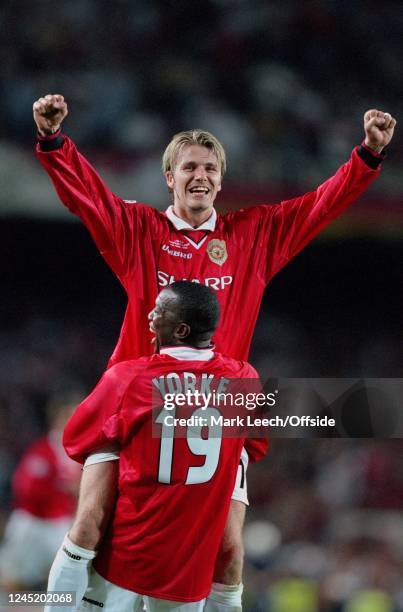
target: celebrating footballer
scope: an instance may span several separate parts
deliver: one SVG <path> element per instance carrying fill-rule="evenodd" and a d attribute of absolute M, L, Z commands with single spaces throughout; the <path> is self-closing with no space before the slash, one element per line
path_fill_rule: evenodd
<path fill-rule="evenodd" d="M 177 280 L 186 279 L 208 286 L 216 292 L 221 308 L 221 320 L 214 337 L 216 349 L 232 358 L 246 360 L 248 353 L 264 290 L 271 279 L 325 227 L 363 193 L 379 174 L 386 147 L 392 139 L 396 121 L 390 114 L 376 109 L 368 110 L 364 116 L 364 142 L 353 149 L 350 159 L 339 168 L 335 174 L 318 187 L 305 195 L 272 205 L 264 204 L 221 215 L 216 212 L 214 205 L 226 171 L 225 151 L 219 141 L 210 133 L 196 129 L 175 134 L 163 154 L 162 167 L 172 202 L 165 212 L 131 200 L 125 200 L 111 192 L 88 161 L 81 155 L 70 138 L 62 133 L 61 125 L 67 114 L 67 105 L 62 95 L 46 95 L 35 102 L 33 108 L 38 134 L 37 157 L 49 175 L 62 202 L 70 211 L 80 217 L 90 232 L 101 254 L 120 280 L 127 293 L 128 304 L 119 340 L 108 365 L 150 354 L 152 334 L 146 333 L 148 315 L 160 290 Z M 224 534 L 215 564 L 214 579 L 206 605 L 206 611 L 233 612 L 241 607 L 243 550 L 241 535 L 247 500 L 245 481 L 238 478 L 231 502 Z M 244 457 L 254 462 L 265 452 L 265 440 L 246 440 Z M 240 468 L 246 469 L 247 459 Z"/>

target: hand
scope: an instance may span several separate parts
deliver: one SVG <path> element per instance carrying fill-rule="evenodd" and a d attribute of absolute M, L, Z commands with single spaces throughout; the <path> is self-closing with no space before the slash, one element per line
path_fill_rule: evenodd
<path fill-rule="evenodd" d="M 385 113 L 376 109 L 372 109 L 367 111 L 364 115 L 365 145 L 370 148 L 379 153 L 385 147 L 389 144 L 393 136 L 396 121 L 389 113 Z"/>
<path fill-rule="evenodd" d="M 43 137 L 54 133 L 59 129 L 62 122 L 68 113 L 68 108 L 63 96 L 58 94 L 52 95 L 49 94 L 38 99 L 33 105 L 33 116 L 39 132 Z"/>

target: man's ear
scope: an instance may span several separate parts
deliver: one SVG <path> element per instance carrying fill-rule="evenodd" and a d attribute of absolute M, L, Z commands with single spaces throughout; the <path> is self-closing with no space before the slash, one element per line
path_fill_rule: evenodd
<path fill-rule="evenodd" d="M 165 172 L 165 176 L 167 185 L 169 189 L 173 190 L 174 186 L 174 179 L 172 171 L 171 172 L 170 170 Z"/>
<path fill-rule="evenodd" d="M 180 323 L 176 328 L 174 332 L 174 337 L 179 340 L 183 341 L 184 340 L 190 335 L 191 331 L 190 326 L 186 323 Z"/>

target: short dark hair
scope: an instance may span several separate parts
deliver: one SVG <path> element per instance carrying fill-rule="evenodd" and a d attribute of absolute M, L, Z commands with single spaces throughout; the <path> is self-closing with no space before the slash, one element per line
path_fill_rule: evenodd
<path fill-rule="evenodd" d="M 178 317 L 180 321 L 189 324 L 192 333 L 188 337 L 190 341 L 204 339 L 204 337 L 213 334 L 218 324 L 220 316 L 220 308 L 219 301 L 215 292 L 205 285 L 187 280 L 182 280 L 170 284 L 167 288 L 173 291 L 179 297 L 178 310 Z"/>

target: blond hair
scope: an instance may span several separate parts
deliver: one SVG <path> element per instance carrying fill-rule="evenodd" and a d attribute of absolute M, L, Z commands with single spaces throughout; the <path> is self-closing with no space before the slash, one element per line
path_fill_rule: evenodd
<path fill-rule="evenodd" d="M 203 146 L 209 149 L 216 155 L 221 171 L 221 176 L 224 176 L 226 169 L 226 155 L 223 147 L 216 137 L 209 132 L 197 129 L 176 133 L 166 148 L 162 160 L 162 169 L 164 174 L 168 171 L 174 171 L 176 166 L 177 159 L 179 154 L 184 147 L 192 145 L 198 145 Z"/>

